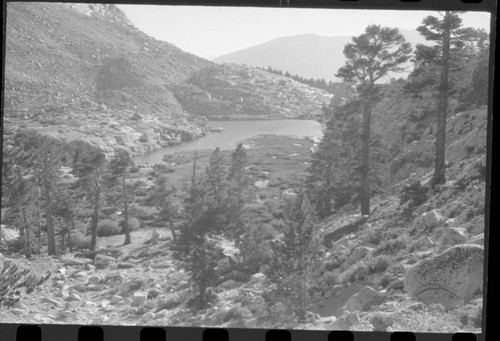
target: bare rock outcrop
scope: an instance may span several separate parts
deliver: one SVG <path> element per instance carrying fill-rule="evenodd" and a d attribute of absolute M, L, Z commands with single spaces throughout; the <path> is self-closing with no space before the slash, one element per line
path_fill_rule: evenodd
<path fill-rule="evenodd" d="M 404 283 L 406 290 L 411 297 L 427 304 L 441 304 L 448 309 L 455 307 L 469 301 L 478 290 L 482 290 L 484 249 L 480 246 L 471 244 L 464 244 L 454 246 L 442 253 L 434 257 L 422 260 L 406 271 Z"/>

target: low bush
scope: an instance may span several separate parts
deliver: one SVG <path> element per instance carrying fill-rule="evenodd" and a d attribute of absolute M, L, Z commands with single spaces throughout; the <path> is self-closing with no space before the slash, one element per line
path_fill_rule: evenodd
<path fill-rule="evenodd" d="M 97 236 L 102 237 L 117 235 L 121 233 L 121 229 L 115 221 L 109 219 L 105 219 L 98 223 L 97 232 Z"/>
<path fill-rule="evenodd" d="M 157 173 L 162 174 L 172 173 L 175 172 L 175 168 L 172 167 L 166 164 L 155 164 L 153 167 L 153 168 Z"/>
<path fill-rule="evenodd" d="M 379 281 L 379 284 L 384 288 L 386 288 L 394 278 L 394 275 L 389 272 L 385 272 L 382 276 Z"/>
<path fill-rule="evenodd" d="M 140 170 L 140 168 L 136 166 L 133 166 L 129 168 L 129 173 L 138 173 Z"/>
<path fill-rule="evenodd" d="M 368 266 L 370 273 L 379 273 L 385 271 L 390 265 L 394 263 L 394 259 L 386 255 L 381 255 L 369 261 Z"/>
<path fill-rule="evenodd" d="M 348 269 L 342 274 L 341 279 L 342 282 L 345 283 L 353 282 L 365 279 L 366 277 L 369 273 L 369 269 L 366 263 L 366 262 L 361 261 L 363 262 L 356 263 L 355 265 Z"/>
<path fill-rule="evenodd" d="M 82 232 L 78 230 L 71 233 L 71 242 L 72 248 L 81 249 L 89 249 L 90 247 L 90 236 L 87 236 Z"/>
<path fill-rule="evenodd" d="M 128 219 L 128 226 L 130 231 L 132 231 L 136 230 L 140 228 L 140 224 L 138 219 L 134 217 Z"/>
<path fill-rule="evenodd" d="M 400 236 L 399 238 L 393 239 L 388 240 L 379 245 L 373 252 L 374 256 L 383 254 L 384 255 L 395 255 L 400 251 L 405 249 L 410 242 L 408 237 L 404 236 Z"/>

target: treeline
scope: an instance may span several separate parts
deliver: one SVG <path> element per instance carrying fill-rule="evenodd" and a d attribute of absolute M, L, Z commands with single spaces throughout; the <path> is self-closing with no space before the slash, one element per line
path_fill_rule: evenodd
<path fill-rule="evenodd" d="M 41 135 L 32 129 L 12 135 L 5 135 L 3 149 L 2 186 L 2 222 L 18 227 L 21 237 L 18 242 L 22 244 L 19 248 L 23 249 L 26 257 L 30 258 L 34 251 L 40 253 L 43 246 L 47 245 L 48 256 L 70 251 L 76 246 L 96 250 L 97 234 L 110 235 L 117 229 L 125 235 L 124 244 L 130 244 L 129 193 L 134 186 L 128 182 L 129 172 L 132 162 L 127 153 L 116 151 L 114 157 L 108 160 L 104 154 L 87 146 L 83 142 L 71 147 L 53 138 Z M 103 207 L 106 203 L 114 205 L 116 209 L 122 211 L 119 226 L 110 225 L 110 220 L 102 220 Z M 86 226 L 90 239 L 88 243 L 86 237 L 81 232 L 71 233 L 79 230 L 76 224 Z M 62 170 L 65 165 L 70 172 L 65 175 Z"/>
<path fill-rule="evenodd" d="M 368 26 L 363 34 L 352 38 L 352 42 L 345 46 L 346 64 L 338 70 L 337 76 L 356 88 L 356 96 L 344 103 L 335 98 L 324 109 L 326 129 L 322 140 L 313 156 L 307 183 L 311 198 L 320 217 L 325 217 L 347 203 L 360 203 L 362 215 L 370 215 L 370 195 L 379 191 L 387 181 L 387 166 L 401 149 L 388 145 L 388 141 L 372 133 L 372 113 L 376 110 L 394 111 L 394 108 L 384 107 L 383 101 L 392 96 L 400 96 L 396 101 L 413 101 L 412 108 L 400 123 L 400 137 L 394 144 L 405 145 L 418 138 L 425 128 L 435 125 L 434 175 L 430 184 L 433 188 L 446 182 L 445 172 L 446 122 L 448 113 L 452 110 L 457 111 L 480 107 L 487 104 L 488 79 L 489 35 L 482 30 L 462 27 L 458 12 L 446 11 L 438 17 L 428 16 L 417 29 L 432 45 L 417 45 L 414 51 L 397 29 L 374 25 Z M 390 84 L 381 85 L 376 82 L 389 73 L 403 71 L 403 65 L 411 60 L 414 68 L 407 79 L 394 79 Z M 455 106 L 450 107 L 451 100 Z"/>
<path fill-rule="evenodd" d="M 323 79 L 306 78 L 296 74 L 292 74 L 287 71 L 284 74 L 281 70 L 274 69 L 269 66 L 268 68 L 257 67 L 258 69 L 279 75 L 287 77 L 299 82 L 325 91 L 345 98 L 351 98 L 355 93 L 353 89 L 350 85 L 344 83 L 336 82 L 331 81 L 327 82 Z"/>

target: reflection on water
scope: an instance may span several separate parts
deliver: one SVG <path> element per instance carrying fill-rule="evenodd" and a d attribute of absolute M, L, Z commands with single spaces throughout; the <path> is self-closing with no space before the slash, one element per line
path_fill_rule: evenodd
<path fill-rule="evenodd" d="M 234 149 L 239 142 L 260 135 L 272 134 L 282 136 L 307 137 L 318 139 L 322 137 L 322 128 L 319 122 L 312 120 L 254 120 L 252 121 L 213 121 L 208 123 L 208 126 L 215 128 L 222 128 L 224 131 L 213 133 L 191 142 L 181 145 L 164 148 L 154 152 L 139 156 L 134 157 L 134 162 L 138 165 L 152 165 L 162 162 L 163 156 L 167 154 L 173 154 L 177 152 L 181 152 L 207 149 L 212 150 L 218 147 L 223 150 L 227 150 Z"/>

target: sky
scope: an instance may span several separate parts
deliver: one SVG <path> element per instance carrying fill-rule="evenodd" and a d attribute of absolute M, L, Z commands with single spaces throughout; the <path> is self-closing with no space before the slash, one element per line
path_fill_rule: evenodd
<path fill-rule="evenodd" d="M 138 29 L 159 40 L 167 41 L 186 51 L 208 59 L 269 41 L 280 37 L 314 33 L 323 36 L 353 36 L 361 34 L 369 24 L 377 24 L 404 29 L 416 29 L 426 15 L 436 15 L 436 12 L 420 11 L 358 10 L 316 9 L 272 8 L 240 7 L 176 6 L 132 5 L 118 5 Z M 468 12 L 461 15 L 464 25 L 484 29 L 489 33 L 490 21 L 490 14 L 486 12 Z"/>

